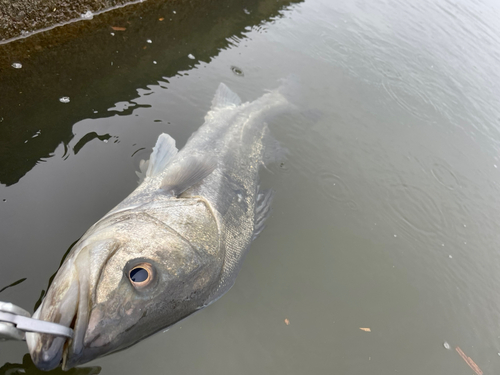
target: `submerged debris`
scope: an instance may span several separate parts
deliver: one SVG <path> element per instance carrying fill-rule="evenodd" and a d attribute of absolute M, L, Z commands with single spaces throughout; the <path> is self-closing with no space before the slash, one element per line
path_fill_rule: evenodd
<path fill-rule="evenodd" d="M 371 332 L 371 329 L 369 328 L 360 328 L 360 330 L 367 332 Z"/>

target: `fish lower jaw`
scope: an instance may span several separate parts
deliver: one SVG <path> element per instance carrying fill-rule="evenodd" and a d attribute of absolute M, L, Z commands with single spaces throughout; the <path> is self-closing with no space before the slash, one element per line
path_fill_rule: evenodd
<path fill-rule="evenodd" d="M 43 344 L 41 340 L 43 340 L 42 335 L 46 334 L 31 334 L 34 335 L 38 335 L 40 336 L 32 341 L 37 340 L 35 348 L 29 346 L 32 360 L 36 367 L 44 371 L 49 371 L 54 369 L 60 366 L 63 354 L 63 349 L 66 344 L 66 339 L 61 337 L 53 338 L 52 342 L 48 348 L 43 349 Z"/>
<path fill-rule="evenodd" d="M 62 364 L 61 366 L 63 371 L 67 371 L 83 363 L 81 355 L 75 355 L 70 352 L 71 347 L 69 344 L 64 350 L 62 360 Z"/>
<path fill-rule="evenodd" d="M 69 367 L 67 366 L 68 364 L 68 360 L 69 350 L 71 346 L 72 342 L 71 340 L 68 340 L 65 345 L 63 350 L 61 368 L 65 371 L 69 370 L 69 369 L 74 366 Z"/>
<path fill-rule="evenodd" d="M 61 366 L 64 371 L 66 371 L 78 365 L 79 356 L 75 357 L 74 352 L 74 338 L 67 340 L 64 346 L 62 356 L 62 361 Z M 77 316 L 75 315 L 69 328 L 71 328 L 75 332 L 76 321 Z"/>

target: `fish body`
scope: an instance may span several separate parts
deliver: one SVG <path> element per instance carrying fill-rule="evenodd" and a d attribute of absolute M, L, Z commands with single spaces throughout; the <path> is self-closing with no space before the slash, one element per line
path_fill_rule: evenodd
<path fill-rule="evenodd" d="M 178 151 L 172 138 L 165 134 L 160 135 L 149 161 L 142 165 L 144 181 L 130 195 L 90 228 L 75 245 L 61 266 L 34 317 L 72 327 L 75 333 L 71 340 L 45 334 L 27 333 L 27 343 L 34 363 L 43 370 L 49 370 L 62 364 L 65 370 L 96 358 L 128 347 L 158 331 L 162 330 L 215 301 L 230 289 L 234 282 L 251 241 L 259 234 L 270 211 L 272 192 L 259 190 L 259 168 L 280 153 L 279 147 L 270 135 L 265 121 L 267 117 L 290 107 L 283 88 L 269 92 L 253 102 L 241 103 L 240 98 L 222 83 L 216 93 L 204 124 L 191 137 L 183 149 Z"/>

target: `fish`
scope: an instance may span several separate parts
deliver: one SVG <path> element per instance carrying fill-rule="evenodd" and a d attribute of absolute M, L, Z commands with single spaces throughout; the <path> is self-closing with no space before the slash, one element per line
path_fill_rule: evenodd
<path fill-rule="evenodd" d="M 75 330 L 72 339 L 37 333 L 26 333 L 26 340 L 33 363 L 41 370 L 51 370 L 61 365 L 66 370 L 131 346 L 145 338 L 170 326 L 216 301 L 233 286 L 249 246 L 264 228 L 271 211 L 273 191 L 260 188 L 259 169 L 283 157 L 286 152 L 273 137 L 266 122 L 268 118 L 292 109 L 290 94 L 293 90 L 286 81 L 277 89 L 270 91 L 253 101 L 243 103 L 239 96 L 222 83 L 218 87 L 202 126 L 189 138 L 185 146 L 179 151 L 173 138 L 164 133 L 159 136 L 148 161 L 140 163 L 142 182 L 131 194 L 87 230 L 73 247 L 57 272 L 41 304 L 34 314 L 34 318 L 61 324 Z"/>

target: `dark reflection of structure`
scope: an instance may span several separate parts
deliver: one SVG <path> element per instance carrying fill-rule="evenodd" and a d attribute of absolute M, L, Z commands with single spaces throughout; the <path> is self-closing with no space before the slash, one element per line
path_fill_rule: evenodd
<path fill-rule="evenodd" d="M 13 287 L 25 281 L 28 278 L 22 278 L 2 288 L 0 288 L 0 293 L 4 291 L 9 288 Z"/>
<path fill-rule="evenodd" d="M 64 371 L 59 367 L 48 372 L 39 370 L 34 364 L 28 352 L 23 357 L 22 363 L 5 363 L 0 369 L 0 375 L 32 374 L 43 375 L 41 374 L 54 375 L 58 374 L 63 375 L 95 375 L 101 373 L 101 367 L 80 367 L 71 369 L 68 371 Z M 42 290 L 39 298 L 35 305 L 33 312 L 37 309 L 41 302 L 47 290 Z M 63 256 L 60 265 L 61 265 L 73 247 L 79 240 L 75 240 L 70 246 Z M 1 289 L 0 292 L 1 292 L 8 288 L 16 286 L 27 279 L 23 278 Z M 49 278 L 47 289 L 52 282 L 56 274 L 56 272 Z M 7 345 L 10 343 L 6 342 L 2 345 Z"/>
<path fill-rule="evenodd" d="M 98 139 L 102 141 L 107 140 L 108 140 L 112 137 L 108 134 L 103 135 L 99 135 L 95 132 L 91 132 L 82 137 L 73 148 L 75 154 L 76 154 L 88 143 L 94 139 Z"/>
<path fill-rule="evenodd" d="M 179 2 L 151 0 L 146 2 L 119 9 L 97 16 L 92 20 L 78 22 L 21 40 L 0 46 L 0 183 L 7 185 L 15 184 L 42 159 L 49 157 L 61 142 L 67 145 L 73 136 L 72 125 L 84 118 L 99 117 L 117 101 L 127 101 L 137 96 L 136 89 L 191 68 L 199 61 L 207 62 L 230 44 L 228 37 L 241 37 L 245 27 L 257 25 L 278 15 L 280 10 L 299 0 L 195 0 Z M 21 70 L 10 67 L 13 62 L 22 62 Z M 64 96 L 70 97 L 70 103 L 64 104 L 58 100 Z M 189 59 L 188 54 L 194 55 L 196 59 Z M 146 42 L 154 37 L 153 43 Z"/>
<path fill-rule="evenodd" d="M 23 374 L 30 375 L 35 374 L 40 375 L 44 374 L 51 375 L 95 375 L 101 373 L 101 367 L 83 367 L 70 369 L 69 371 L 63 371 L 60 367 L 48 372 L 37 369 L 33 363 L 29 354 L 25 354 L 23 357 L 22 363 L 19 364 L 15 363 L 7 363 L 0 367 L 0 375 L 12 375 Z"/>
<path fill-rule="evenodd" d="M 44 297 L 56 275 L 58 270 L 61 266 L 68 255 L 71 251 L 74 246 L 79 240 L 80 238 L 76 240 L 69 246 L 69 247 L 64 254 L 60 262 L 58 269 L 53 273 L 49 279 L 48 284 L 46 289 L 42 289 L 39 297 L 34 306 L 33 311 L 35 312 L 38 308 L 42 302 Z"/>

